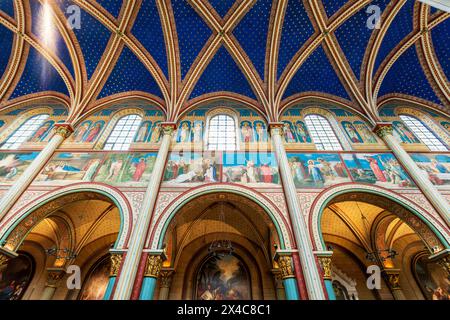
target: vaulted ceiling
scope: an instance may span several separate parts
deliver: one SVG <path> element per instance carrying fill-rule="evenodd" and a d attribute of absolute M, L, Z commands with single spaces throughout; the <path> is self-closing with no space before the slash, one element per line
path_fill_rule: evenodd
<path fill-rule="evenodd" d="M 77 122 L 86 114 L 109 103 L 132 98 L 143 99 L 161 108 L 169 121 L 176 121 L 186 111 L 202 103 L 229 98 L 257 109 L 270 121 L 278 121 L 285 108 L 301 101 L 326 101 L 350 108 L 364 115 L 373 123 L 380 120 L 378 110 L 387 102 L 415 103 L 450 115 L 450 14 L 411 0 L 172 0 L 1 0 L 0 8 L 0 110 L 25 104 L 55 100 L 67 106 L 69 111 L 68 122 Z M 378 6 L 382 12 L 379 28 L 368 28 L 374 21 L 372 15 Z"/>

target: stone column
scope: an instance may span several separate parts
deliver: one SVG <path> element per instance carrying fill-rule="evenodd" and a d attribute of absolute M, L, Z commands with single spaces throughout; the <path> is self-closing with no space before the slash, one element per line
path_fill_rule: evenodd
<path fill-rule="evenodd" d="M 316 255 L 318 256 L 319 262 L 321 266 L 323 275 L 323 279 L 328 296 L 329 300 L 336 300 L 336 298 L 334 290 L 332 284 L 332 271 L 331 269 L 332 259 L 331 257 L 333 252 L 331 251 L 327 251 L 323 252 L 317 252 Z"/>
<path fill-rule="evenodd" d="M 153 300 L 154 293 L 156 286 L 157 281 L 161 271 L 163 261 L 165 260 L 165 256 L 163 250 L 158 252 L 153 252 L 148 254 L 145 268 L 144 277 L 142 284 L 139 300 Z"/>
<path fill-rule="evenodd" d="M 394 136 L 392 125 L 391 123 L 378 123 L 373 130 L 379 137 L 383 139 L 386 144 L 395 155 L 398 160 L 414 180 L 418 187 L 433 206 L 443 219 L 448 226 L 450 226 L 450 205 L 448 202 L 429 180 L 428 175 L 423 172 L 409 155 L 403 148 Z"/>
<path fill-rule="evenodd" d="M 165 268 L 161 270 L 160 275 L 160 284 L 159 299 L 157 300 L 168 300 L 170 291 L 170 287 L 171 285 L 174 272 L 174 269 L 170 268 Z"/>
<path fill-rule="evenodd" d="M 298 291 L 298 287 L 294 272 L 292 257 L 290 252 L 286 252 L 279 250 L 276 254 L 274 258 L 278 265 L 280 274 L 283 284 L 285 290 L 285 294 L 286 300 L 300 300 L 300 296 Z"/>
<path fill-rule="evenodd" d="M 111 255 L 110 256 L 111 263 L 110 272 L 108 283 L 103 300 L 109 300 L 111 296 L 112 291 L 119 271 L 122 260 L 123 254 L 121 251 L 114 250 L 110 250 Z"/>
<path fill-rule="evenodd" d="M 270 129 L 272 140 L 280 170 L 284 192 L 286 197 L 288 209 L 296 242 L 299 249 L 299 255 L 308 295 L 311 300 L 325 300 L 326 298 L 322 286 L 322 281 L 318 270 L 313 252 L 313 247 L 301 209 L 292 175 L 290 169 L 282 138 L 283 132 L 283 123 L 271 123 Z"/>
<path fill-rule="evenodd" d="M 280 269 L 273 269 L 271 270 L 274 278 L 274 282 L 276 291 L 276 296 L 277 300 L 286 300 L 286 297 L 284 288 L 283 283 L 283 278 L 282 280 Z"/>
<path fill-rule="evenodd" d="M 384 269 L 382 272 L 384 278 L 395 300 L 406 300 L 406 299 L 402 290 L 400 286 L 399 280 L 400 276 L 400 270 L 398 269 Z"/>
<path fill-rule="evenodd" d="M 63 268 L 48 268 L 47 271 L 47 279 L 44 290 L 41 297 L 41 300 L 52 300 L 53 297 L 59 285 L 61 280 L 64 276 L 66 272 Z"/>
<path fill-rule="evenodd" d="M 55 151 L 61 144 L 73 131 L 73 130 L 70 124 L 62 124 L 55 124 L 55 134 L 44 148 L 39 154 L 25 170 L 17 180 L 2 197 L 0 201 L 0 220 L 3 219 L 29 185 L 41 171 L 44 166 L 51 157 Z"/>
<path fill-rule="evenodd" d="M 113 297 L 114 300 L 125 300 L 130 299 L 140 260 L 146 239 L 146 235 L 149 227 L 154 207 L 156 202 L 159 189 L 165 168 L 166 161 L 173 133 L 176 126 L 174 123 L 162 123 L 163 133 L 162 140 L 154 166 L 151 178 L 145 194 L 141 210 L 137 219 L 136 224 L 134 224 L 132 233 L 130 238 L 128 251 L 124 259 L 122 270 L 115 289 Z"/>

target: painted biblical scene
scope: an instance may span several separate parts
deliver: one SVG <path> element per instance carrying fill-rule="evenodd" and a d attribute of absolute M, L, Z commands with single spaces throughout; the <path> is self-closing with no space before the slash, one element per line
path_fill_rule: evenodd
<path fill-rule="evenodd" d="M 21 300 L 21 299 L 28 287 L 28 286 L 32 279 L 34 274 L 34 262 L 32 258 L 28 255 L 24 254 L 19 254 L 16 258 L 9 260 L 6 266 L 0 269 L 0 300 Z"/>
<path fill-rule="evenodd" d="M 423 256 L 418 258 L 414 266 L 414 270 L 416 279 L 424 296 L 428 300 L 450 300 L 450 281 L 443 268 L 436 263 L 430 261 L 427 256 Z"/>
<path fill-rule="evenodd" d="M 367 124 L 361 121 L 357 121 L 353 122 L 354 129 L 355 127 L 357 131 L 358 132 L 360 137 L 363 141 L 365 143 L 372 143 L 370 144 L 378 143 L 378 142 L 375 136 L 368 127 Z"/>
<path fill-rule="evenodd" d="M 264 186 L 277 187 L 280 185 L 280 177 L 277 162 L 274 153 L 258 153 L 254 152 L 248 153 L 238 153 L 230 152 L 228 153 L 223 153 L 223 170 L 222 181 L 224 182 L 245 184 L 251 186 L 260 186 L 264 183 Z"/>
<path fill-rule="evenodd" d="M 111 261 L 109 256 L 102 259 L 94 265 L 94 266 L 90 271 L 84 282 L 78 299 L 81 300 L 103 300 L 107 287 L 109 279 L 111 265 Z"/>
<path fill-rule="evenodd" d="M 172 152 L 169 156 L 164 175 L 164 181 L 170 184 L 181 184 L 185 185 L 187 184 L 210 183 L 220 182 L 220 168 L 218 154 L 211 152 L 181 152 Z"/>
<path fill-rule="evenodd" d="M 95 177 L 94 181 L 114 185 L 137 187 L 146 186 L 150 180 L 155 161 L 156 161 L 157 153 L 139 153 L 118 153 L 108 154 Z"/>
<path fill-rule="evenodd" d="M 0 153 L 0 184 L 10 184 L 17 180 L 24 171 L 37 156 L 40 153 L 36 152 L 30 153 L 14 153 L 16 154 L 8 153 Z"/>
<path fill-rule="evenodd" d="M 450 155 L 442 154 L 411 154 L 411 156 L 418 166 L 429 178 L 432 183 L 438 187 L 448 189 L 450 189 Z"/>
<path fill-rule="evenodd" d="M 247 269 L 241 260 L 237 256 L 226 254 L 218 254 L 210 257 L 205 261 L 198 272 L 196 282 L 196 294 L 195 299 L 200 300 L 251 300 L 251 293 L 250 278 Z"/>
<path fill-rule="evenodd" d="M 65 153 L 56 153 L 48 163 L 44 167 L 40 174 L 36 178 L 34 183 L 45 184 L 64 184 L 85 181 L 92 181 L 104 157 L 104 153 L 76 153 L 69 152 Z"/>
<path fill-rule="evenodd" d="M 351 181 L 348 176 L 346 169 L 338 154 L 313 154 L 291 153 L 287 153 L 291 173 L 294 178 L 294 182 L 297 188 L 322 188 L 337 184 Z"/>
<path fill-rule="evenodd" d="M 362 143 L 364 142 L 360 135 L 351 122 L 346 121 L 342 121 L 341 124 L 348 137 L 352 143 Z"/>
<path fill-rule="evenodd" d="M 378 154 L 342 154 L 342 157 L 353 179 L 357 182 L 368 183 L 387 188 L 396 188 L 415 187 L 413 182 L 404 170 L 396 158 L 392 154 L 386 153 L 382 153 Z"/>
<path fill-rule="evenodd" d="M 420 140 L 407 128 L 405 124 L 399 121 L 393 121 L 392 124 L 393 124 L 394 134 L 400 142 L 407 143 L 420 143 Z"/>

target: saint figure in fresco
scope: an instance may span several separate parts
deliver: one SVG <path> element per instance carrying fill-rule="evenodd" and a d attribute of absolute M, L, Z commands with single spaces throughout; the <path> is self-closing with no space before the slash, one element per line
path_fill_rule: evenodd
<path fill-rule="evenodd" d="M 265 141 L 265 129 L 261 123 L 259 122 L 258 121 L 255 125 L 255 129 L 257 136 L 257 140 L 258 142 L 262 142 Z"/>
<path fill-rule="evenodd" d="M 106 181 L 108 181 L 112 179 L 115 180 L 119 175 L 123 165 L 123 160 L 121 159 L 117 159 L 117 160 L 113 158 L 109 169 L 109 173 L 105 180 Z"/>
<path fill-rule="evenodd" d="M 150 124 L 148 122 L 144 122 L 138 131 L 137 136 L 136 134 L 135 142 L 145 142 L 147 138 L 147 134 L 148 130 Z"/>
<path fill-rule="evenodd" d="M 296 140 L 293 133 L 291 129 L 291 127 L 289 123 L 284 123 L 284 131 L 285 141 L 289 143 L 295 143 L 296 141 Z"/>
<path fill-rule="evenodd" d="M 316 165 L 314 160 L 308 160 L 308 172 L 310 176 L 313 180 L 313 182 L 317 184 L 321 184 L 325 182 L 321 172 L 319 168 Z"/>
<path fill-rule="evenodd" d="M 155 143 L 159 142 L 161 131 L 162 128 L 160 123 L 156 123 L 153 129 L 153 130 L 150 141 L 151 143 Z"/>
<path fill-rule="evenodd" d="M 72 137 L 72 140 L 75 142 L 82 142 L 84 137 L 85 133 L 89 130 L 90 124 L 89 122 L 84 122 L 75 132 Z"/>
<path fill-rule="evenodd" d="M 356 131 L 353 126 L 349 123 L 345 123 L 345 129 L 349 136 L 353 144 L 354 143 L 362 143 L 362 142 Z"/>
<path fill-rule="evenodd" d="M 323 176 L 331 180 L 333 180 L 335 179 L 335 175 L 332 168 L 330 163 L 327 161 L 321 158 L 319 158 L 316 160 L 320 163 L 321 167 L 320 170 Z"/>
<path fill-rule="evenodd" d="M 255 166 L 253 161 L 252 160 L 248 160 L 250 161 L 247 161 L 246 169 L 248 181 L 250 183 L 257 183 L 257 174 Z"/>
<path fill-rule="evenodd" d="M 100 132 L 102 128 L 102 124 L 101 122 L 97 122 L 90 130 L 85 140 L 85 142 L 94 142 Z"/>
<path fill-rule="evenodd" d="M 298 138 L 301 143 L 307 143 L 309 139 L 309 136 L 304 127 L 302 122 L 298 121 L 296 125 L 297 133 Z"/>
<path fill-rule="evenodd" d="M 193 141 L 194 143 L 198 143 L 202 142 L 202 129 L 203 131 L 202 123 L 201 121 L 197 121 L 194 123 L 193 134 Z"/>
<path fill-rule="evenodd" d="M 100 163 L 100 160 L 98 159 L 94 159 L 89 162 L 85 171 L 87 171 L 86 172 L 83 178 L 83 181 L 91 181 Z"/>
<path fill-rule="evenodd" d="M 140 158 L 139 162 L 134 165 L 135 167 L 135 171 L 132 177 L 132 180 L 137 182 L 141 180 L 142 176 L 146 170 L 147 164 L 144 158 Z"/>
<path fill-rule="evenodd" d="M 368 156 L 365 157 L 365 158 L 369 163 L 370 167 L 374 174 L 377 180 L 381 182 L 387 182 L 386 178 L 378 163 L 378 162 L 375 158 Z M 381 160 L 381 159 L 379 156 L 378 158 Z"/>
<path fill-rule="evenodd" d="M 417 143 L 419 142 L 412 132 L 411 132 L 401 123 L 397 122 L 396 124 L 395 122 L 396 129 L 400 136 L 402 141 L 408 143 Z"/>
<path fill-rule="evenodd" d="M 252 129 L 248 122 L 246 121 L 242 123 L 241 132 L 242 137 L 242 141 L 246 143 L 251 142 L 252 142 L 253 138 L 253 134 Z"/>
<path fill-rule="evenodd" d="M 51 125 L 51 123 L 50 122 L 46 122 L 35 132 L 33 136 L 33 137 L 29 140 L 34 142 L 41 141 L 45 134 L 49 129 Z"/>
<path fill-rule="evenodd" d="M 355 127 L 356 127 L 364 142 L 369 143 L 377 143 L 377 141 L 376 139 L 364 123 L 356 123 L 355 121 Z"/>

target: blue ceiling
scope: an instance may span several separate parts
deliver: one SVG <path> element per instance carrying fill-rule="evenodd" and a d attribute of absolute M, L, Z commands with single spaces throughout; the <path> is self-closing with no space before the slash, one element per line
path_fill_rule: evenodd
<path fill-rule="evenodd" d="M 179 52 L 177 52 L 182 82 L 194 64 L 210 38 L 214 35 L 213 31 L 187 0 L 170 1 Z M 258 0 L 238 22 L 231 32 L 260 77 L 264 81 L 266 60 L 267 42 L 270 26 L 270 17 L 274 0 Z M 321 44 L 305 61 L 296 72 L 284 93 L 283 98 L 309 91 L 328 94 L 352 101 L 325 52 Z M 229 91 L 257 99 L 249 82 L 226 48 L 222 45 L 200 76 L 189 98 L 218 91 Z M 440 100 L 431 87 L 420 65 L 414 45 L 404 53 L 388 73 L 382 85 L 379 96 L 396 93 L 412 95 L 436 104 L 448 106 L 449 102 Z M 162 98 L 160 90 L 151 74 L 132 51 L 125 46 L 97 98 L 103 98 L 110 95 L 135 90 L 143 91 Z M 281 32 L 277 68 L 278 80 L 297 52 L 317 34 L 302 0 L 288 0 Z M 140 8 L 132 22 L 129 35 L 137 39 L 139 45 L 151 55 L 169 81 L 167 50 L 159 12 L 155 0 L 143 0 Z M 364 7 L 335 30 L 335 35 L 344 56 L 357 79 L 361 79 L 361 68 L 373 30 L 367 29 L 366 24 L 369 15 Z M 67 95 L 67 89 L 57 71 L 32 47 L 20 80 L 9 99 L 48 90 L 56 91 Z M 73 30 L 83 57 L 88 80 L 92 77 L 106 49 L 112 32 L 86 10 L 81 10 L 81 28 Z M 414 7 L 417 1 L 408 0 L 397 15 L 382 41 L 381 46 L 376 58 L 374 74 L 393 50 L 413 31 Z M 450 79 L 450 18 L 434 28 L 431 33 L 436 56 L 446 76 Z M 0 25 L 0 73 L 4 73 L 11 55 L 13 36 L 4 26 Z M 55 53 L 74 78 L 74 67 L 67 47 L 61 34 L 56 30 L 52 38 L 55 43 Z M 30 31 L 42 42 L 47 38 L 38 27 L 43 4 L 38 0 L 28 0 L 32 11 Z M 347 2 L 343 0 L 322 0 L 323 10 L 328 18 L 335 16 Z M 124 0 L 98 0 L 97 2 L 115 18 L 119 17 Z M 208 0 L 211 5 L 221 17 L 226 17 L 236 0 Z M 14 17 L 14 1 L 0 1 L 0 9 L 3 14 Z M 371 4 L 379 5 L 382 10 L 392 7 L 396 0 L 374 0 Z M 64 15 L 68 6 L 73 5 L 72 0 L 58 0 L 57 4 Z M 443 12 L 432 9 L 432 14 L 439 14 Z"/>

